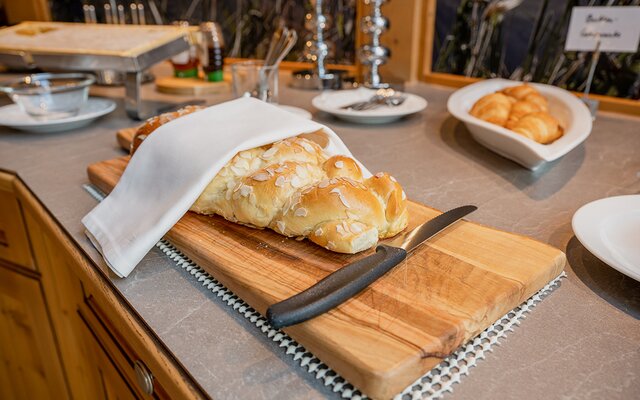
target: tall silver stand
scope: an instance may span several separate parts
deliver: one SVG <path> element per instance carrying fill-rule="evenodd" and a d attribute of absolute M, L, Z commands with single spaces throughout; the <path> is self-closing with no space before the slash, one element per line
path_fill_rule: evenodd
<path fill-rule="evenodd" d="M 390 55 L 390 51 L 387 47 L 380 45 L 380 37 L 389 27 L 389 21 L 381 14 L 381 6 L 388 0 L 363 0 L 365 5 L 370 8 L 370 14 L 362 18 L 360 26 L 362 32 L 370 36 L 369 42 L 361 47 L 358 52 L 358 56 L 361 63 L 369 68 L 369 72 L 365 74 L 364 85 L 373 88 L 386 88 L 390 85 L 382 82 L 379 72 L 379 67 L 387 62 Z"/>
<path fill-rule="evenodd" d="M 305 28 L 312 33 L 311 39 L 305 42 L 305 46 L 303 54 L 305 60 L 314 64 L 314 69 L 310 70 L 294 71 L 293 75 L 294 79 L 291 84 L 293 87 L 305 89 L 341 89 L 341 71 L 327 70 L 325 63 L 327 58 L 333 55 L 333 44 L 325 42 L 324 32 L 329 28 L 331 21 L 323 12 L 323 4 L 322 0 L 310 0 L 314 11 L 305 15 Z"/>

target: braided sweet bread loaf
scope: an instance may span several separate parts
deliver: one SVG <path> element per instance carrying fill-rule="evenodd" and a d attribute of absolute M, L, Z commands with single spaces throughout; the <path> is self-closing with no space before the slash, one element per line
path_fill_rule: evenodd
<path fill-rule="evenodd" d="M 329 250 L 342 253 L 355 253 L 374 247 L 378 240 L 396 235 L 407 226 L 408 216 L 405 192 L 393 177 L 385 173 L 379 173 L 367 179 L 363 178 L 362 171 L 354 159 L 339 155 L 328 157 L 319 145 L 313 141 L 302 137 L 292 137 L 272 144 L 239 152 L 219 171 L 189 210 L 206 215 L 218 214 L 228 220 L 255 228 L 269 228 L 288 237 L 305 238 Z M 162 124 L 187 113 L 182 110 L 182 114 L 157 118 L 152 120 L 140 128 L 136 137 L 140 142 Z"/>

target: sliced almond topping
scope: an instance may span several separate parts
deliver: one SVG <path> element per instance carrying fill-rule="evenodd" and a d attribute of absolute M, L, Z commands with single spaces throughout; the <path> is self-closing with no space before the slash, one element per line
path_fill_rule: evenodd
<path fill-rule="evenodd" d="M 250 168 L 252 171 L 257 169 L 260 168 L 261 162 L 262 161 L 258 158 L 255 158 L 250 161 Z"/>
<path fill-rule="evenodd" d="M 346 213 L 347 217 L 352 220 L 357 220 L 358 218 L 358 216 L 354 213 L 347 210 Z"/>
<path fill-rule="evenodd" d="M 240 187 L 240 192 L 241 196 L 246 197 L 253 192 L 253 187 L 251 186 L 242 184 Z"/>
<path fill-rule="evenodd" d="M 306 208 L 301 207 L 297 209 L 296 210 L 294 214 L 294 215 L 298 217 L 306 217 L 308 214 L 308 212 Z"/>
<path fill-rule="evenodd" d="M 357 234 L 362 232 L 363 231 L 363 227 L 362 224 L 355 222 L 357 223 L 352 223 L 350 227 L 351 232 L 355 233 Z"/>
<path fill-rule="evenodd" d="M 239 156 L 245 159 L 250 160 L 252 159 L 252 154 L 248 151 L 244 151 L 239 153 Z"/>
<path fill-rule="evenodd" d="M 340 188 L 335 188 L 331 190 L 330 193 L 336 193 L 339 197 L 340 201 L 342 202 L 345 207 L 350 208 L 350 206 L 346 199 L 340 190 Z"/>
<path fill-rule="evenodd" d="M 277 169 L 274 171 L 277 173 L 282 173 L 286 171 L 288 169 L 286 165 L 281 163 Z"/>
<path fill-rule="evenodd" d="M 320 188 L 326 188 L 330 183 L 331 182 L 327 179 L 323 180 L 318 184 L 319 189 Z"/>
<path fill-rule="evenodd" d="M 314 233 L 315 236 L 320 236 L 324 233 L 323 232 L 322 228 L 318 228 Z"/>
<path fill-rule="evenodd" d="M 235 165 L 231 165 L 230 168 L 233 172 L 235 174 L 239 176 L 242 176 L 246 174 L 247 172 L 247 170 L 239 167 Z"/>
<path fill-rule="evenodd" d="M 344 162 L 341 160 L 337 161 L 336 160 L 335 164 L 334 164 L 336 168 L 340 169 L 344 167 Z"/>
<path fill-rule="evenodd" d="M 253 175 L 252 179 L 253 179 L 260 182 L 265 181 L 269 179 L 269 174 L 268 174 L 264 172 L 261 172 L 254 175 Z"/>
<path fill-rule="evenodd" d="M 303 186 L 303 182 L 302 181 L 298 176 L 294 175 L 291 179 L 290 184 L 295 188 L 299 188 Z"/>
<path fill-rule="evenodd" d="M 390 176 L 390 178 L 392 181 L 397 183 L 397 180 L 392 176 Z"/>
<path fill-rule="evenodd" d="M 332 241 L 328 241 L 327 245 L 326 246 L 327 249 L 332 250 L 336 248 L 336 246 L 334 242 Z"/>
<path fill-rule="evenodd" d="M 274 146 L 273 146 L 262 154 L 262 158 L 267 159 L 271 158 L 275 155 L 278 150 L 278 148 Z"/>
<path fill-rule="evenodd" d="M 345 236 L 347 233 L 347 232 L 342 225 L 337 225 L 336 228 L 337 233 L 341 236 Z"/>
<path fill-rule="evenodd" d="M 301 139 L 299 143 L 307 152 L 311 153 L 315 153 L 316 151 L 316 149 L 308 142 L 304 139 Z"/>
<path fill-rule="evenodd" d="M 383 172 L 379 172 L 375 174 L 375 177 L 380 178 L 381 178 L 385 175 L 384 174 Z"/>
<path fill-rule="evenodd" d="M 235 161 L 235 166 L 242 169 L 248 169 L 249 167 L 249 163 L 246 159 L 242 158 L 238 158 L 236 162 Z"/>
<path fill-rule="evenodd" d="M 341 224 L 341 225 L 345 231 L 348 231 L 349 230 L 349 226 L 346 221 L 343 220 Z"/>
<path fill-rule="evenodd" d="M 276 221 L 276 224 L 279 231 L 284 234 L 285 228 L 285 223 L 283 221 L 279 220 L 280 221 Z"/>
<path fill-rule="evenodd" d="M 306 168 L 305 168 L 301 165 L 296 165 L 296 174 L 302 178 L 306 178 L 308 176 L 308 172 Z"/>
<path fill-rule="evenodd" d="M 407 197 L 405 192 L 404 191 L 403 189 L 402 194 L 402 200 L 406 200 Z"/>
<path fill-rule="evenodd" d="M 286 182 L 286 178 L 284 176 L 280 176 L 276 179 L 275 184 L 275 186 L 279 187 L 283 187 L 284 186 Z"/>

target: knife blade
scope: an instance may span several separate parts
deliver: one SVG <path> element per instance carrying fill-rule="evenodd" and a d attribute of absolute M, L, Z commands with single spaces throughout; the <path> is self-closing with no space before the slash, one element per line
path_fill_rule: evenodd
<path fill-rule="evenodd" d="M 267 319 L 273 328 L 278 329 L 297 324 L 308 320 L 329 311 L 359 293 L 405 259 L 409 253 L 426 241 L 465 216 L 476 210 L 477 206 L 467 205 L 450 210 L 422 224 L 394 240 L 391 245 L 385 244 L 378 245 L 374 254 L 347 265 L 332 273 L 307 289 L 289 298 L 270 306 L 267 310 Z"/>

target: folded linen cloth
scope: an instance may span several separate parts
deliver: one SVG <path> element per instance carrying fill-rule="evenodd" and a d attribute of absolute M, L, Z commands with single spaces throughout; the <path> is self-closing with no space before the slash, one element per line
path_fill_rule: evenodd
<path fill-rule="evenodd" d="M 145 139 L 130 161 L 120 180 L 108 197 L 98 205 L 82 219 L 87 235 L 93 244 L 100 252 L 111 269 L 120 277 L 127 277 L 139 262 L 187 211 L 219 171 L 236 153 L 300 134 L 323 130 L 329 143 L 323 149 L 331 156 L 340 154 L 354 158 L 339 137 L 327 127 L 253 98 L 241 98 L 186 115 L 161 126 Z M 369 172 L 361 165 L 366 176 L 370 176 Z"/>

